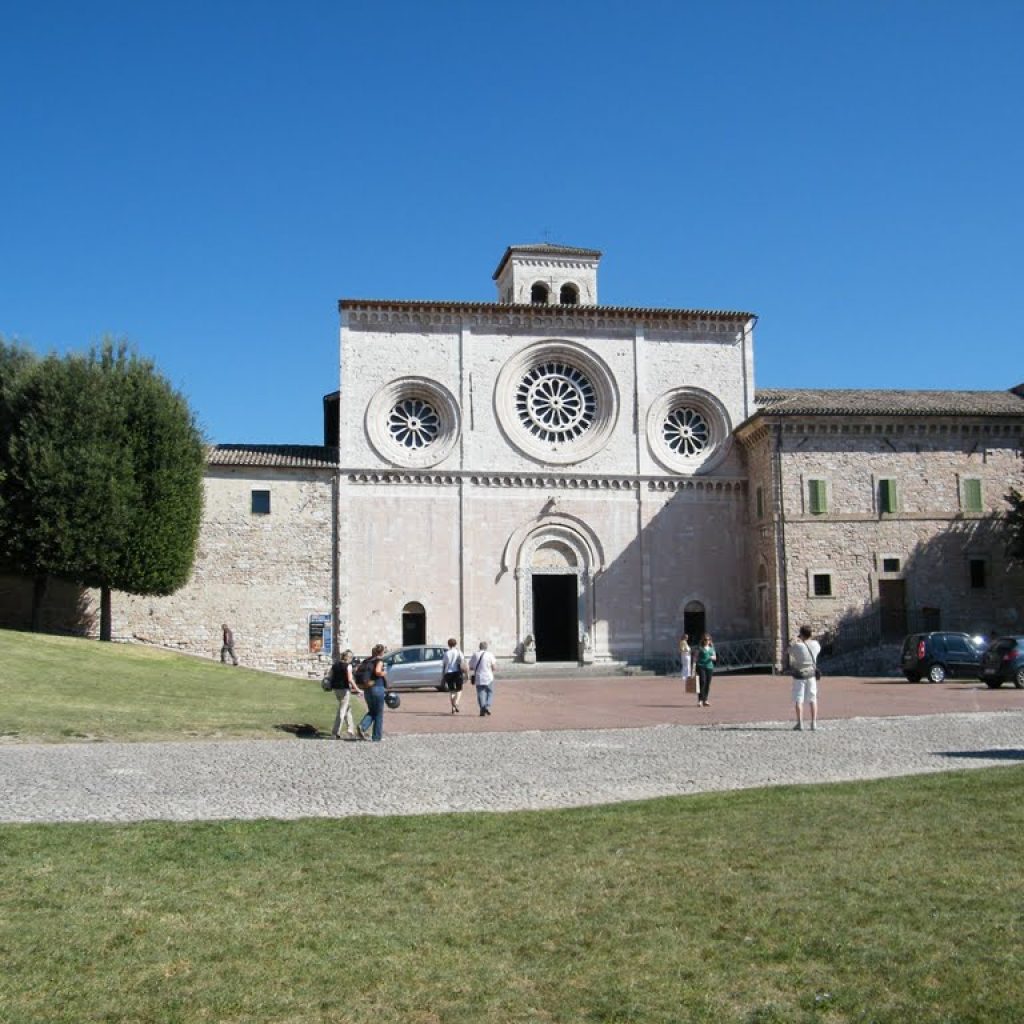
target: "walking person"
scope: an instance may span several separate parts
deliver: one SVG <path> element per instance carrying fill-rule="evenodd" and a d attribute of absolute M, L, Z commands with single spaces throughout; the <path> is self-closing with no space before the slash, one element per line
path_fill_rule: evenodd
<path fill-rule="evenodd" d="M 705 708 L 710 706 L 709 697 L 710 687 L 717 656 L 710 634 L 704 634 L 697 652 L 697 662 L 696 667 L 699 680 L 698 705 Z"/>
<path fill-rule="evenodd" d="M 820 653 L 820 644 L 811 638 L 812 632 L 808 626 L 800 626 L 797 639 L 791 644 L 789 651 L 789 661 L 793 682 L 792 689 L 796 718 L 795 731 L 801 731 L 803 727 L 803 705 L 806 699 L 810 708 L 810 730 L 816 730 L 817 716 L 817 685 L 820 673 L 817 667 L 817 659 Z"/>
<path fill-rule="evenodd" d="M 239 662 L 235 652 L 233 632 L 227 624 L 223 622 L 222 627 L 222 646 L 220 656 L 221 664 L 225 664 L 229 655 L 234 666 L 238 666 Z"/>
<path fill-rule="evenodd" d="M 330 682 L 338 702 L 338 708 L 331 735 L 333 739 L 340 739 L 341 727 L 344 722 L 347 734 L 352 739 L 355 735 L 355 730 L 351 705 L 351 698 L 360 693 L 355 681 L 352 667 L 353 653 L 350 649 L 341 654 L 339 661 L 332 666 L 329 675 Z"/>
<path fill-rule="evenodd" d="M 687 634 L 683 633 L 680 637 L 679 642 L 679 654 L 681 666 L 681 676 L 685 688 L 692 674 L 692 653 Z"/>
<path fill-rule="evenodd" d="M 383 735 L 383 725 L 385 698 L 388 688 L 386 669 L 382 657 L 386 649 L 384 644 L 377 644 L 373 648 L 365 670 L 369 674 L 363 693 L 367 706 L 367 712 L 359 724 L 358 731 L 361 738 L 365 740 L 370 739 L 374 742 L 381 742 Z M 364 672 L 364 667 L 360 665 L 360 672 Z"/>
<path fill-rule="evenodd" d="M 464 682 L 464 658 L 455 638 L 449 638 L 447 642 L 448 648 L 442 657 L 441 670 L 442 680 L 445 689 L 449 694 L 452 715 L 460 712 L 459 704 L 461 699 Z"/>
<path fill-rule="evenodd" d="M 487 640 L 481 640 L 479 649 L 469 660 L 469 669 L 476 691 L 476 701 L 480 708 L 480 719 L 490 714 L 490 706 L 495 697 L 495 671 L 497 664 L 495 657 L 487 648 Z"/>
<path fill-rule="evenodd" d="M 478 650 L 470 660 L 469 667 L 476 692 L 481 717 L 490 716 L 493 697 L 494 678 L 496 666 L 495 657 L 489 652 L 487 641 L 481 641 Z"/>

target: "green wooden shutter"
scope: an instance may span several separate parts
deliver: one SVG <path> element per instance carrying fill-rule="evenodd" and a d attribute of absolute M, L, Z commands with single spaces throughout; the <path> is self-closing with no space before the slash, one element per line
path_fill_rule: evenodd
<path fill-rule="evenodd" d="M 972 478 L 963 480 L 963 502 L 965 511 L 976 512 L 982 512 L 982 504 L 981 483 L 980 479 Z"/>
<path fill-rule="evenodd" d="M 808 480 L 808 489 L 809 509 L 812 514 L 824 514 L 827 510 L 826 482 L 823 480 Z"/>

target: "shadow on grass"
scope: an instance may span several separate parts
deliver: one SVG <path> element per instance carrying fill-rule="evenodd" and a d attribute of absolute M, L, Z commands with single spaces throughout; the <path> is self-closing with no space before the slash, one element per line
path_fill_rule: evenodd
<path fill-rule="evenodd" d="M 993 749 L 989 750 L 963 751 L 937 751 L 936 755 L 957 758 L 1018 761 L 1024 760 L 1024 749 Z"/>
<path fill-rule="evenodd" d="M 326 732 L 323 732 L 313 725 L 308 723 L 285 723 L 274 726 L 275 730 L 286 732 L 294 735 L 298 738 L 307 739 L 320 739 L 329 738 L 330 734 Z"/>

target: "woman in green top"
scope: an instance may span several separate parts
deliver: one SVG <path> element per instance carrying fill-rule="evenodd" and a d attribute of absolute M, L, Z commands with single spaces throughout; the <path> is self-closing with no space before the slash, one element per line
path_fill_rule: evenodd
<path fill-rule="evenodd" d="M 712 642 L 712 637 L 708 634 L 704 634 L 697 652 L 696 664 L 699 683 L 698 705 L 704 707 L 710 707 L 708 697 L 715 663 L 718 657 Z"/>

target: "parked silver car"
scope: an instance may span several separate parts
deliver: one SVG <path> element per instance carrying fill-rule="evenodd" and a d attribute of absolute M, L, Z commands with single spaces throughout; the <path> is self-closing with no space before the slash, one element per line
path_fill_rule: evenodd
<path fill-rule="evenodd" d="M 446 648 L 441 646 L 429 645 L 418 645 L 399 648 L 389 652 L 382 657 L 386 667 L 390 687 L 399 690 L 432 687 L 439 690 L 444 689 L 441 677 L 441 664 Z"/>

